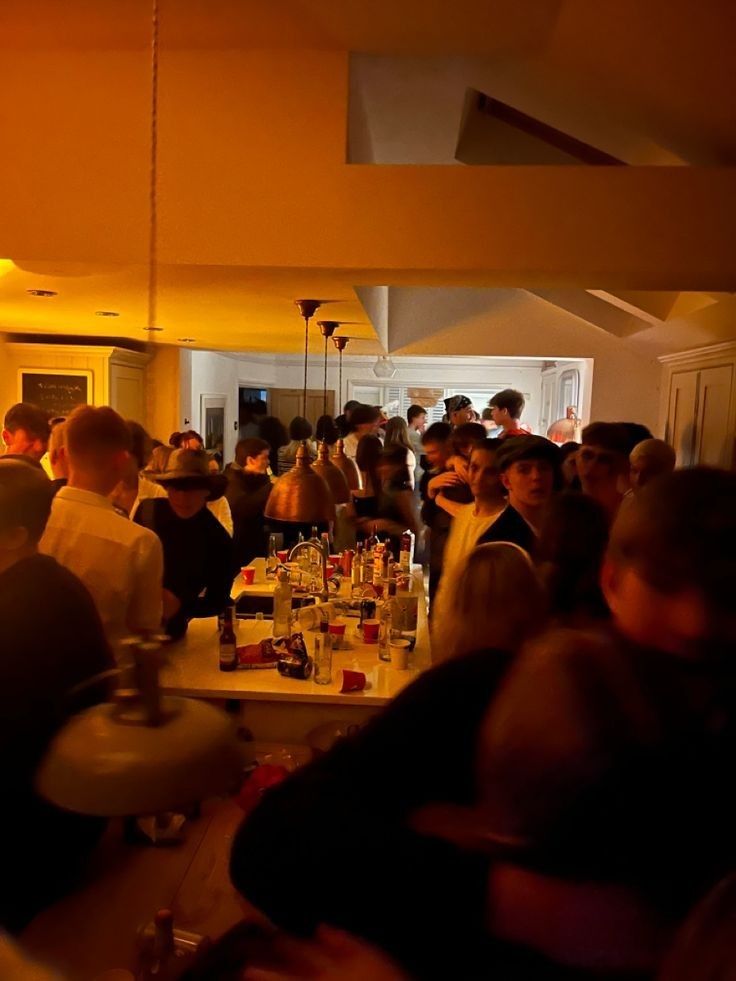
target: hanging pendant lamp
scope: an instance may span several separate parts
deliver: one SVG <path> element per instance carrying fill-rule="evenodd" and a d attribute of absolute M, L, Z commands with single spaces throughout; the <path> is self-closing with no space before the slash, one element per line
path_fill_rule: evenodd
<path fill-rule="evenodd" d="M 362 477 L 355 461 L 347 456 L 344 451 L 344 440 L 338 439 L 335 445 L 335 451 L 332 456 L 331 462 L 344 476 L 350 491 L 362 489 Z"/>
<path fill-rule="evenodd" d="M 306 442 L 297 449 L 295 465 L 276 481 L 269 496 L 264 513 L 267 518 L 293 523 L 306 524 L 320 524 L 333 521 L 335 517 L 335 502 L 329 484 L 310 466 Z"/>
<path fill-rule="evenodd" d="M 305 340 L 304 363 L 302 411 L 302 417 L 307 419 L 307 388 L 309 341 L 309 322 L 316 311 L 322 305 L 322 301 L 314 299 L 298 299 L 294 301 L 299 310 L 301 315 L 305 322 Z"/>
<path fill-rule="evenodd" d="M 343 352 L 350 338 L 343 336 L 335 335 L 333 338 L 333 342 L 339 354 L 339 366 L 338 389 L 338 407 L 341 412 L 343 408 L 342 385 L 343 356 Z"/>
<path fill-rule="evenodd" d="M 332 493 L 335 504 L 344 504 L 349 502 L 351 498 L 349 486 L 345 474 L 329 459 L 329 447 L 324 439 L 319 445 L 317 460 L 312 465 L 313 471 L 321 477 L 328 485 Z"/>
<path fill-rule="evenodd" d="M 327 365 L 328 361 L 327 357 L 328 341 L 333 335 L 336 330 L 341 324 L 337 321 L 318 321 L 318 325 L 324 339 L 324 364 L 323 387 L 323 414 L 327 416 Z"/>
<path fill-rule="evenodd" d="M 582 424 L 577 415 L 575 406 L 568 406 L 566 412 L 565 418 L 557 420 L 550 425 L 547 430 L 547 438 L 556 443 L 561 445 L 570 441 L 580 442 L 581 438 Z"/>

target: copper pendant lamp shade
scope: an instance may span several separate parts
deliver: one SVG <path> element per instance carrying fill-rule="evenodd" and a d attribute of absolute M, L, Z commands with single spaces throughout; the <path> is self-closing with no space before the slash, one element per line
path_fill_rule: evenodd
<path fill-rule="evenodd" d="M 565 418 L 555 421 L 548 427 L 547 434 L 547 438 L 556 443 L 561 444 L 572 441 L 580 442 L 582 427 L 574 406 L 567 407 Z"/>
<path fill-rule="evenodd" d="M 305 524 L 318 524 L 333 521 L 335 517 L 335 502 L 329 484 L 310 466 L 305 443 L 298 448 L 294 467 L 278 479 L 271 491 L 265 510 L 265 517 L 286 522 Z"/>
<path fill-rule="evenodd" d="M 350 491 L 362 489 L 362 481 L 360 472 L 355 462 L 344 453 L 344 443 L 342 439 L 338 439 L 335 445 L 335 451 L 332 457 L 331 462 L 344 476 Z"/>
<path fill-rule="evenodd" d="M 329 460 L 329 449 L 326 442 L 322 441 L 319 446 L 317 460 L 312 465 L 313 471 L 323 478 L 331 490 L 335 504 L 344 504 L 349 502 L 351 497 L 347 480 L 342 470 Z"/>

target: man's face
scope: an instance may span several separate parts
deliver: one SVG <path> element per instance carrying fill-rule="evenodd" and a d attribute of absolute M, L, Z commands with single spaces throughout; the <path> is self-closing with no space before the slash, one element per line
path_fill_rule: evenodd
<path fill-rule="evenodd" d="M 375 435 L 380 428 L 381 419 L 379 418 L 373 422 L 361 424 L 356 427 L 356 431 L 359 436 L 370 435 Z"/>
<path fill-rule="evenodd" d="M 552 494 L 554 479 L 553 469 L 550 463 L 544 460 L 531 459 L 518 461 L 510 465 L 501 476 L 502 483 L 509 493 L 510 503 L 514 506 L 519 505 L 529 508 L 539 508 L 548 502 Z"/>
<path fill-rule="evenodd" d="M 581 482 L 583 491 L 591 494 L 604 488 L 616 485 L 623 468 L 619 454 L 599 446 L 584 444 L 576 455 L 577 472 Z"/>
<path fill-rule="evenodd" d="M 246 460 L 246 470 L 254 473 L 265 474 L 267 471 L 270 461 L 269 450 L 265 449 L 255 456 L 249 456 Z"/>
<path fill-rule="evenodd" d="M 463 424 L 474 421 L 475 417 L 474 410 L 471 405 L 464 408 L 453 411 L 450 415 L 450 421 L 452 425 L 456 427 Z"/>
<path fill-rule="evenodd" d="M 422 433 L 426 430 L 427 415 L 426 412 L 416 416 L 412 420 L 412 426 L 417 432 Z"/>
<path fill-rule="evenodd" d="M 431 469 L 439 469 L 444 467 L 449 457 L 449 447 L 446 443 L 438 442 L 429 442 L 423 445 L 423 452 Z"/>
<path fill-rule="evenodd" d="M 468 480 L 471 491 L 476 499 L 487 499 L 500 496 L 500 478 L 495 468 L 495 453 L 477 449 L 472 452 L 468 472 Z"/>
<path fill-rule="evenodd" d="M 167 490 L 169 502 L 173 511 L 179 518 L 188 519 L 193 517 L 205 507 L 209 494 L 209 490 L 205 488 L 195 488 L 183 486 L 170 486 Z"/>
<path fill-rule="evenodd" d="M 12 434 L 7 430 L 3 430 L 3 440 L 9 452 L 27 456 L 35 461 L 39 462 L 46 452 L 49 437 L 38 437 L 22 428 L 18 428 Z"/>
<path fill-rule="evenodd" d="M 504 422 L 508 421 L 509 414 L 507 409 L 501 409 L 494 405 L 491 408 L 492 420 L 496 427 L 500 427 L 503 426 Z"/>

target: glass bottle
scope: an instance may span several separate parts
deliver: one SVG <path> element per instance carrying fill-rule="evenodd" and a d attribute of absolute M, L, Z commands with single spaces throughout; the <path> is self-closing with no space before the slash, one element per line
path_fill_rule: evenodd
<path fill-rule="evenodd" d="M 378 656 L 380 660 L 390 662 L 390 644 L 392 636 L 393 626 L 393 614 L 394 600 L 396 591 L 395 587 L 395 583 L 389 583 L 387 596 L 381 605 L 379 634 L 378 645 Z"/>
<path fill-rule="evenodd" d="M 292 612 L 292 590 L 287 570 L 282 570 L 278 575 L 278 580 L 274 593 L 273 616 L 273 637 L 290 636 Z"/>
<path fill-rule="evenodd" d="M 332 637 L 328 631 L 328 624 L 325 620 L 320 623 L 320 631 L 315 638 L 314 657 L 314 680 L 316 684 L 326 685 L 331 683 L 332 679 Z"/>
<path fill-rule="evenodd" d="M 234 671 L 237 666 L 237 642 L 234 625 L 234 606 L 230 605 L 225 609 L 222 628 L 220 633 L 219 644 L 219 667 L 221 671 Z"/>
<path fill-rule="evenodd" d="M 275 535 L 271 534 L 269 538 L 267 563 L 266 568 L 266 573 L 267 579 L 273 579 L 276 575 L 279 563 L 279 562 L 276 552 L 276 544 L 277 540 Z"/>

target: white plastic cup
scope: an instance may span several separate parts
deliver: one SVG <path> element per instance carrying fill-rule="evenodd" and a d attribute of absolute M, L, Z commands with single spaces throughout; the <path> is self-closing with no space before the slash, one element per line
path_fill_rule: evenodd
<path fill-rule="evenodd" d="M 396 670 L 407 670 L 408 666 L 409 641 L 405 639 L 397 639 L 391 641 L 389 646 L 390 650 L 390 657 L 391 667 Z"/>

